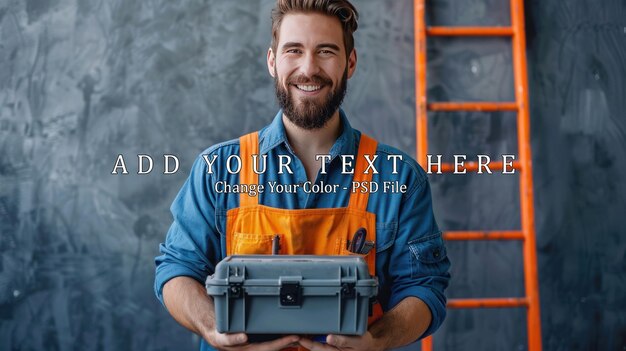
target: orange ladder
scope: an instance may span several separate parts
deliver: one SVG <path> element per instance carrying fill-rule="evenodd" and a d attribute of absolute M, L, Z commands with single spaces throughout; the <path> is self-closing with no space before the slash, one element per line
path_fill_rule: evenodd
<path fill-rule="evenodd" d="M 444 238 L 449 241 L 454 240 L 523 240 L 525 297 L 512 298 L 452 299 L 447 303 L 448 308 L 477 308 L 526 307 L 527 314 L 528 350 L 540 351 L 542 347 L 541 336 L 539 295 L 537 271 L 536 244 L 534 225 L 533 189 L 529 122 L 527 68 L 525 50 L 526 46 L 523 7 L 523 0 L 510 0 L 511 27 L 427 27 L 425 21 L 425 0 L 414 0 L 415 57 L 417 157 L 423 168 L 427 169 L 428 140 L 427 135 L 427 111 L 517 111 L 517 127 L 519 160 L 513 163 L 512 168 L 520 172 L 520 189 L 521 231 L 457 231 L 444 233 Z M 515 96 L 515 102 L 427 102 L 426 71 L 427 73 L 426 44 L 427 36 L 502 36 L 511 37 L 512 44 Z M 454 164 L 446 163 L 441 165 L 441 171 L 436 164 L 433 171 L 450 172 L 454 170 Z M 422 340 L 422 351 L 432 351 L 432 337 Z M 465 168 L 468 172 L 478 170 L 477 162 L 467 162 Z M 502 170 L 504 165 L 500 162 L 489 164 L 491 170 Z"/>

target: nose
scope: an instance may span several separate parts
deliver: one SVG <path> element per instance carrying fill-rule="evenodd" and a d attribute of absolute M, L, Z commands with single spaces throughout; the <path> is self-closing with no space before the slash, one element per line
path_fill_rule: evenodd
<path fill-rule="evenodd" d="M 307 77 L 313 77 L 313 76 L 318 74 L 320 70 L 317 60 L 314 54 L 307 54 L 302 57 L 302 59 L 300 67 L 300 72 Z"/>

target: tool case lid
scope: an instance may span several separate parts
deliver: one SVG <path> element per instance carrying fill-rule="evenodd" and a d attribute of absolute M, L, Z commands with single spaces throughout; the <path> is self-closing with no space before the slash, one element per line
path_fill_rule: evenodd
<path fill-rule="evenodd" d="M 372 297 L 376 296 L 377 290 L 377 279 L 370 275 L 367 264 L 363 258 L 358 256 L 280 255 L 233 255 L 226 258 L 217 264 L 214 275 L 208 277 L 206 283 L 207 292 L 211 295 L 222 295 L 228 293 L 228 288 L 237 285 L 243 287 L 248 295 L 275 295 L 281 286 L 297 283 L 303 290 L 303 295 L 331 295 L 336 293 L 336 289 L 349 284 L 355 288 L 358 295 Z"/>

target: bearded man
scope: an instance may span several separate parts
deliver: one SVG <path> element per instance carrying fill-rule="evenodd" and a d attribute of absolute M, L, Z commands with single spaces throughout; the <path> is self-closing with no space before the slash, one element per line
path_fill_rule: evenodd
<path fill-rule="evenodd" d="M 209 147 L 195 162 L 189 177 L 172 204 L 173 221 L 156 261 L 155 293 L 178 323 L 202 337 L 201 350 L 280 350 L 293 347 L 311 350 L 384 350 L 406 345 L 433 333 L 446 317 L 444 289 L 448 286 L 450 265 L 440 231 L 434 219 L 427 176 L 417 163 L 406 154 L 392 147 L 382 144 L 352 128 L 345 113 L 339 108 L 347 91 L 347 82 L 354 74 L 357 62 L 353 34 L 357 27 L 358 13 L 348 0 L 278 0 L 272 12 L 272 43 L 267 54 L 267 67 L 274 80 L 277 99 L 281 108 L 272 123 L 259 131 Z M 270 254 L 272 247 L 272 236 L 281 233 L 281 254 L 348 255 L 345 245 L 356 229 L 364 228 L 374 248 L 363 257 L 379 280 L 378 303 L 366 333 L 362 336 L 328 335 L 322 343 L 297 334 L 255 344 L 243 333 L 224 334 L 216 331 L 213 301 L 206 293 L 203 283 L 219 261 L 232 254 Z M 302 186 L 291 192 L 227 193 L 214 191 L 217 182 L 231 184 L 338 184 L 334 192 L 306 192 Z M 393 182 L 402 185 L 403 192 L 367 191 L 352 186 L 358 184 Z M 239 155 L 244 166 L 240 172 L 228 172 L 226 161 L 229 155 Z M 263 172 L 253 172 L 249 158 L 265 159 Z M 354 158 L 353 172 L 344 172 L 346 155 Z M 285 155 L 291 160 L 287 172 L 283 169 Z M 290 223 L 292 228 L 283 228 L 278 223 Z"/>

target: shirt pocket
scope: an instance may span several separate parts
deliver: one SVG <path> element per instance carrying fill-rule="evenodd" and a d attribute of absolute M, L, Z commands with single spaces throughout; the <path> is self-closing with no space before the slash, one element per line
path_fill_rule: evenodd
<path fill-rule="evenodd" d="M 380 253 L 387 250 L 394 244 L 397 232 L 398 226 L 398 222 L 381 222 L 376 224 L 376 252 Z"/>
<path fill-rule="evenodd" d="M 233 236 L 233 244 L 232 246 L 234 255 L 271 255 L 272 253 L 273 239 L 276 234 L 261 234 L 243 233 L 235 232 Z M 279 251 L 280 254 L 284 245 L 284 239 L 282 235 L 279 235 L 281 244 Z"/>
<path fill-rule="evenodd" d="M 411 278 L 417 278 L 441 274 L 442 269 L 444 269 L 445 260 L 447 259 L 447 253 L 441 233 L 441 232 L 408 242 L 408 245 L 411 252 Z"/>

